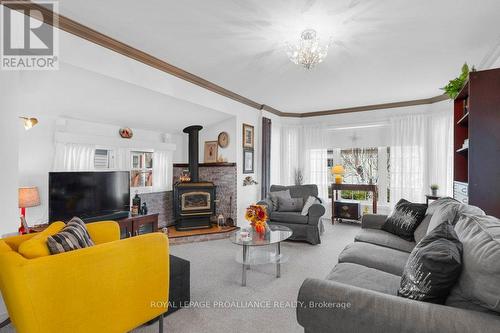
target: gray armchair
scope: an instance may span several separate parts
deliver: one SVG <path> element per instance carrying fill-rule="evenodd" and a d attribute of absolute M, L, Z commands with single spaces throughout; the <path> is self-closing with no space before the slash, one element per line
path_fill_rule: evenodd
<path fill-rule="evenodd" d="M 293 230 L 293 235 L 289 238 L 292 240 L 306 241 L 314 245 L 321 244 L 320 235 L 323 231 L 323 225 L 320 219 L 325 213 L 325 207 L 321 204 L 315 204 L 310 207 L 306 216 L 300 214 L 302 212 L 286 212 L 274 211 L 271 199 L 269 197 L 257 203 L 267 207 L 269 218 L 269 223 L 286 226 Z M 318 193 L 318 189 L 316 185 L 308 185 L 288 186 L 272 185 L 269 192 L 273 192 L 289 190 L 292 198 L 303 198 L 304 204 L 310 195 L 317 197 Z"/>

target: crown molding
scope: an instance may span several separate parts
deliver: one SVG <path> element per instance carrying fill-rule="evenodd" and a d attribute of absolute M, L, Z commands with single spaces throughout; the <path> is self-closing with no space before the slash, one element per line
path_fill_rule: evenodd
<path fill-rule="evenodd" d="M 42 20 L 36 11 L 47 14 L 50 19 L 44 22 L 66 32 L 108 49 L 149 66 L 223 96 L 258 110 L 266 111 L 281 117 L 288 117 L 301 118 L 312 117 L 357 112 L 430 104 L 448 99 L 447 95 L 441 95 L 430 98 L 389 103 L 319 111 L 314 111 L 302 113 L 283 112 L 265 104 L 261 104 L 218 85 L 166 62 L 145 52 L 119 41 L 60 14 L 55 13 L 43 6 L 26 0 L 9 0 L 7 4 L 4 0 L 0 0 L 0 4 L 15 10 L 23 11 L 29 9 L 34 10 L 29 12 L 31 16 L 39 20 Z"/>
<path fill-rule="evenodd" d="M 362 106 L 329 110 L 315 111 L 303 113 L 298 114 L 300 118 L 313 117 L 331 115 L 346 113 L 350 113 L 386 109 L 406 107 L 431 104 L 449 99 L 447 95 L 443 94 L 434 97 L 423 99 L 414 100 L 397 102 L 378 104 Z M 293 113 L 283 113 L 282 117 L 298 117 Z"/>

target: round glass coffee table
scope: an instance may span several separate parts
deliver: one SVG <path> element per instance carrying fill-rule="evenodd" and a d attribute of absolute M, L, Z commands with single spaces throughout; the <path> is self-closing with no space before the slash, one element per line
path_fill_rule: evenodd
<path fill-rule="evenodd" d="M 250 232 L 250 237 L 246 238 L 242 237 L 241 233 L 249 230 L 239 230 L 230 235 L 230 239 L 232 243 L 242 246 L 242 250 L 237 253 L 236 257 L 236 261 L 242 265 L 242 286 L 246 286 L 246 279 L 247 271 L 251 265 L 256 265 L 274 263 L 276 264 L 276 277 L 279 278 L 281 274 L 281 264 L 287 261 L 289 258 L 281 253 L 280 243 L 290 237 L 293 233 L 291 229 L 287 227 L 279 225 L 269 225 L 269 229 L 265 234 L 261 235 L 255 232 Z M 269 245 L 272 245 L 276 243 L 276 252 L 269 248 Z"/>

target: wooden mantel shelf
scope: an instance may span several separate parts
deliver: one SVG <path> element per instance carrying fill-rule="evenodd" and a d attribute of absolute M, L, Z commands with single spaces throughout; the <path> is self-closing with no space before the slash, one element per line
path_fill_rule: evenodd
<path fill-rule="evenodd" d="M 200 162 L 199 167 L 232 167 L 236 166 L 236 163 L 231 163 L 224 162 L 220 163 L 201 163 Z M 174 163 L 173 166 L 174 167 L 188 168 L 190 164 L 186 163 Z"/>

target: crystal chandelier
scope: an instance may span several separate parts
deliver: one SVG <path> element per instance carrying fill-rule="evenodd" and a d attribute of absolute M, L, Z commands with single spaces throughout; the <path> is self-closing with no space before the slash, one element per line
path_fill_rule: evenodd
<path fill-rule="evenodd" d="M 300 40 L 295 44 L 287 43 L 287 54 L 290 60 L 296 64 L 301 65 L 308 70 L 312 68 L 323 61 L 327 55 L 329 46 L 329 43 L 321 43 L 319 38 L 317 36 L 317 32 L 313 29 L 306 29 L 301 34 Z"/>

